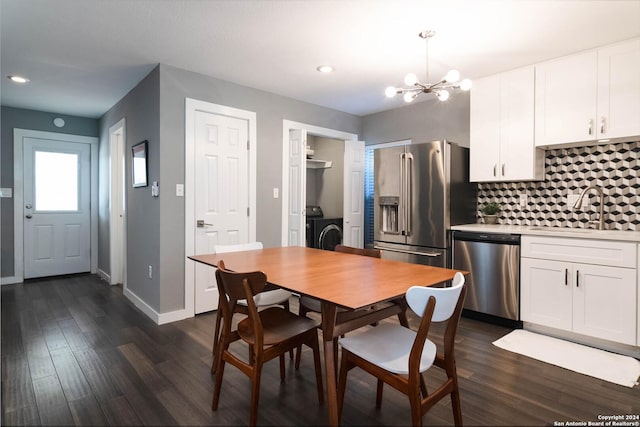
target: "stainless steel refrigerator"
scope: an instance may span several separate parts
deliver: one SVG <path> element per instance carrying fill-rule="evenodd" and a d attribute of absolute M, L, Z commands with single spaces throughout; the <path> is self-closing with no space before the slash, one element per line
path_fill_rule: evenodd
<path fill-rule="evenodd" d="M 477 184 L 469 182 L 469 149 L 445 140 L 379 149 L 374 152 L 374 246 L 382 250 L 383 258 L 443 267 L 451 267 L 451 245 L 450 226 L 476 222 Z"/>

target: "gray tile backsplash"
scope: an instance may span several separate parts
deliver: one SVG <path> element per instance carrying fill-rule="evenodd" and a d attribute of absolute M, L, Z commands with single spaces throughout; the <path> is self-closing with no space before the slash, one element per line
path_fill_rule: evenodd
<path fill-rule="evenodd" d="M 604 193 L 605 229 L 619 230 L 640 231 L 640 142 L 629 142 L 585 147 L 563 148 L 547 150 L 545 154 L 545 182 L 522 182 L 478 183 L 478 222 L 482 222 L 480 208 L 489 201 L 497 201 L 502 207 L 498 222 L 502 224 L 584 228 L 591 228 L 589 221 L 598 221 L 599 198 L 594 190 L 589 192 L 589 206 L 576 211 L 567 202 L 567 195 L 580 193 L 583 189 L 592 184 L 600 186 Z M 520 195 L 526 195 L 526 206 L 520 206 Z"/>

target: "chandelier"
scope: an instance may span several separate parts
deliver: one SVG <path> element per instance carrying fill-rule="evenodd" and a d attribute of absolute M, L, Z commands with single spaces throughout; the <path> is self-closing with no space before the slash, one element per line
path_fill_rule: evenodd
<path fill-rule="evenodd" d="M 398 88 L 391 86 L 386 88 L 385 95 L 390 98 L 394 97 L 395 95 L 402 94 L 405 102 L 410 103 L 421 93 L 434 93 L 440 101 L 446 101 L 450 95 L 449 91 L 455 89 L 467 91 L 471 88 L 471 80 L 465 79 L 459 82 L 460 74 L 457 70 L 452 69 L 439 81 L 435 83 L 421 83 L 415 73 L 409 73 L 405 76 L 404 82 L 409 88 Z M 419 33 L 419 37 L 425 39 L 426 47 L 426 80 L 429 81 L 429 39 L 435 35 L 435 31 L 429 30 Z"/>

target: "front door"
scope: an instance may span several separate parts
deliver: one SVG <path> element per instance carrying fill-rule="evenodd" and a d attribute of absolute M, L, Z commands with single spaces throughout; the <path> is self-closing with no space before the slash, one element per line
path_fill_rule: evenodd
<path fill-rule="evenodd" d="M 91 183 L 90 162 L 90 144 L 32 138 L 24 138 L 23 150 L 24 168 L 24 195 L 23 199 L 24 229 L 24 278 L 30 278 L 86 272 L 90 272 L 90 249 L 91 245 L 90 228 L 90 187 Z"/>
<path fill-rule="evenodd" d="M 195 232 L 195 254 L 213 253 L 213 245 L 225 245 L 245 243 L 249 242 L 249 179 L 248 120 L 200 111 L 195 112 L 195 210 L 196 227 Z M 195 314 L 217 309 L 218 293 L 215 277 L 215 269 L 195 262 Z"/>

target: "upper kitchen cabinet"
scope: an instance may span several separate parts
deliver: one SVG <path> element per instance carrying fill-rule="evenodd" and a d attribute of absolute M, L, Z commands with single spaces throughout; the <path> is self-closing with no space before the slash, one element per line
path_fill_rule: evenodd
<path fill-rule="evenodd" d="M 632 40 L 543 63 L 536 65 L 535 78 L 535 145 L 541 147 L 563 144 L 571 144 L 606 139 L 635 137 L 640 134 L 640 39 Z"/>
<path fill-rule="evenodd" d="M 531 66 L 475 80 L 471 91 L 470 110 L 470 181 L 500 181 L 542 180 L 544 173 L 544 150 L 534 148 L 534 67 Z"/>

